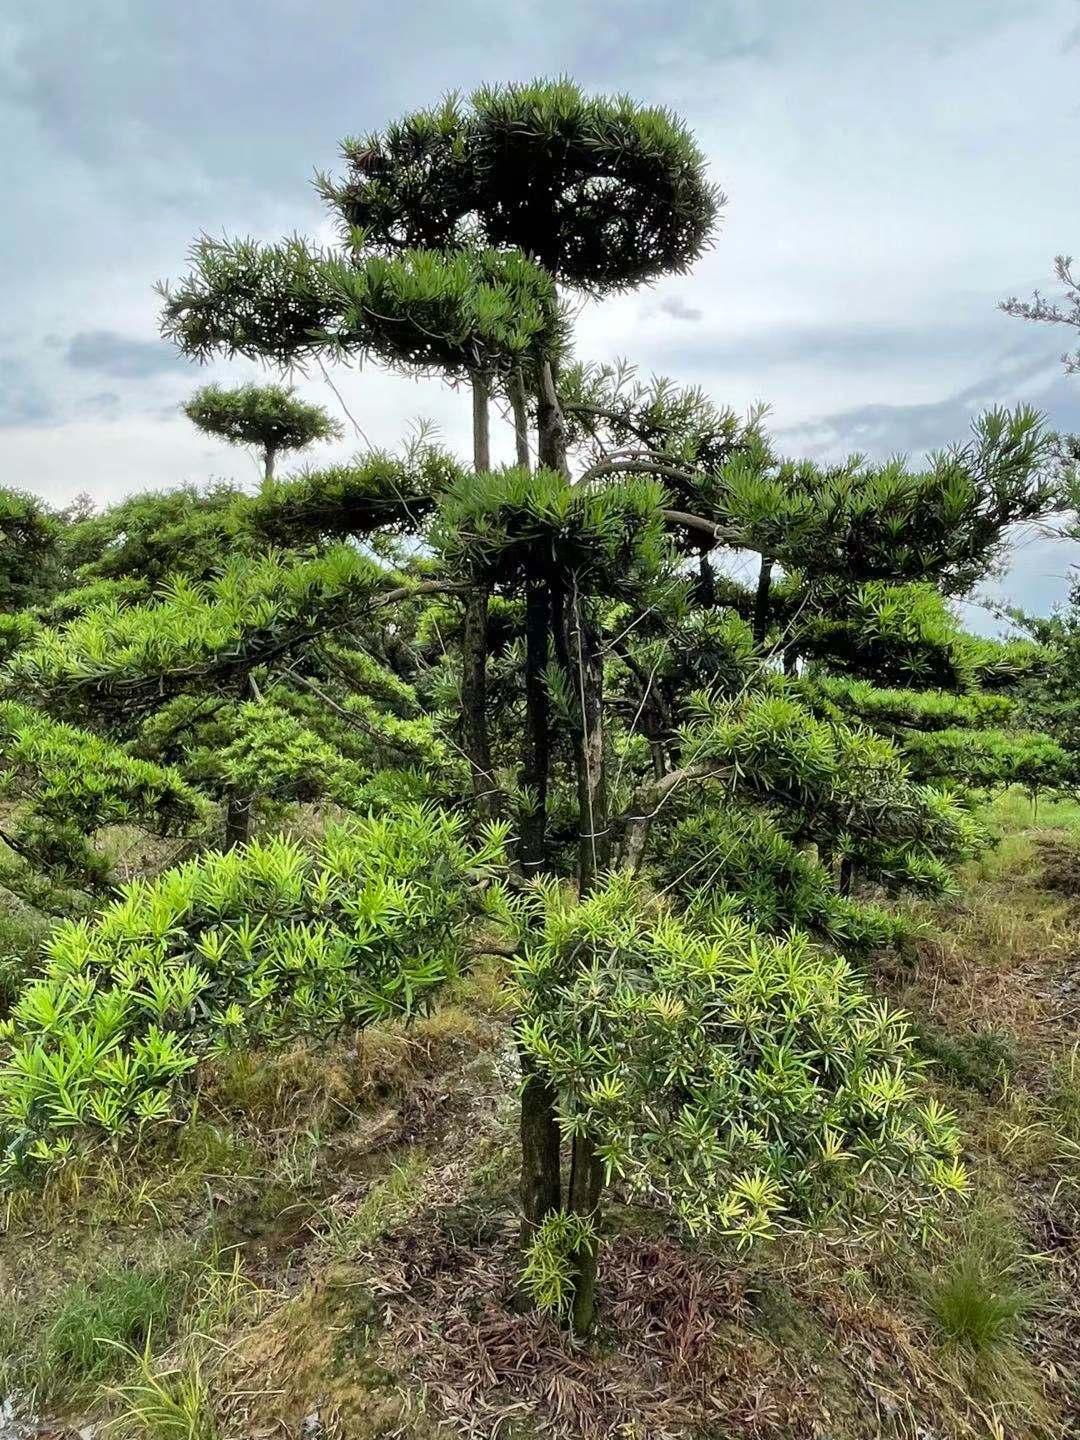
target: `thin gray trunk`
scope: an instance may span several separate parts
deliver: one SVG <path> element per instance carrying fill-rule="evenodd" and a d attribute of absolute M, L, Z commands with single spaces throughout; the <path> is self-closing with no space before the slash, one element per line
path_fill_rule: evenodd
<path fill-rule="evenodd" d="M 479 370 L 471 373 L 474 469 L 478 473 L 489 471 L 491 466 L 490 451 L 490 413 L 489 409 L 490 387 L 488 377 Z"/>
<path fill-rule="evenodd" d="M 514 372 L 509 383 L 509 396 L 513 414 L 515 437 L 516 463 L 521 468 L 528 470 L 531 464 L 529 445 L 527 404 L 524 375 L 520 369 Z"/>

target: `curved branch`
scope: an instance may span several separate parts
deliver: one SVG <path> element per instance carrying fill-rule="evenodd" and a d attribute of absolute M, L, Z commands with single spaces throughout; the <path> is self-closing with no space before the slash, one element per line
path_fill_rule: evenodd
<path fill-rule="evenodd" d="M 619 867 L 637 873 L 643 862 L 651 823 L 671 794 L 683 784 L 722 777 L 729 772 L 729 767 L 717 767 L 706 762 L 698 762 L 667 774 L 663 778 L 643 784 L 635 793 L 632 805 L 619 819 L 625 826 L 620 852 Z"/>

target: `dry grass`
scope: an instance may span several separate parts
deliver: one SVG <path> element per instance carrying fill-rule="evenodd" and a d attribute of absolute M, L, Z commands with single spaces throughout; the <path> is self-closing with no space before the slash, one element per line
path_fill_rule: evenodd
<path fill-rule="evenodd" d="M 880 986 L 923 1026 L 933 1087 L 961 1114 L 976 1202 L 917 1239 L 901 1232 L 792 1236 L 748 1258 L 686 1248 L 657 1216 L 615 1206 L 603 1253 L 601 1332 L 588 1347 L 521 1309 L 515 1286 L 513 1051 L 498 1000 L 498 970 L 484 968 L 457 986 L 444 1008 L 410 1028 L 381 1027 L 330 1048 L 224 1059 L 206 1072 L 193 1118 L 157 1145 L 122 1157 L 102 1150 L 55 1176 L 40 1195 L 9 1198 L 0 1256 L 15 1342 L 63 1286 L 86 1285 L 118 1263 L 154 1271 L 226 1244 L 257 1303 L 218 1303 L 187 1285 L 181 1313 L 116 1384 L 110 1405 L 126 1431 L 173 1440 L 298 1433 L 314 1412 L 328 1440 L 469 1435 L 514 1440 L 548 1434 L 560 1440 L 715 1440 L 720 1435 L 821 1440 L 1059 1439 L 1070 1411 L 1080 1415 L 1080 1051 L 1072 1049 L 1080 1029 L 1080 807 L 1057 807 L 1033 820 L 1027 800 L 1011 795 L 997 807 L 1003 843 L 965 876 L 962 901 L 923 914 L 934 930 L 911 957 L 878 970 Z M 997 1227 L 1010 1237 L 1007 1251 L 986 1248 Z"/>

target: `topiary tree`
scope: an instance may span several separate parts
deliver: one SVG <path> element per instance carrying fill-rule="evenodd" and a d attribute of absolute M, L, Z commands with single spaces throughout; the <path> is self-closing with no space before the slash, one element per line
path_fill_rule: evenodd
<path fill-rule="evenodd" d="M 982 839 L 967 802 L 906 761 L 894 737 L 872 730 L 812 682 L 913 673 L 994 673 L 1002 657 L 976 656 L 942 620 L 942 594 L 961 590 L 994 559 L 1008 524 L 1049 507 L 1038 420 L 1025 412 L 988 418 L 970 443 L 925 465 L 820 467 L 775 456 L 759 410 L 744 419 L 670 383 L 574 366 L 561 289 L 606 294 L 688 266 L 707 241 L 718 205 L 693 142 L 670 116 L 557 81 L 482 91 L 346 147 L 347 176 L 322 187 L 343 223 L 340 246 L 200 242 L 189 277 L 164 293 L 163 330 L 193 357 L 237 353 L 279 364 L 357 356 L 470 386 L 474 418 L 471 468 L 428 449 L 277 479 L 229 510 L 248 543 L 281 546 L 265 558 L 239 554 L 219 578 L 173 580 L 148 602 L 83 609 L 41 631 L 13 659 L 10 678 L 41 706 L 131 734 L 183 763 L 210 791 L 243 798 L 260 777 L 283 795 L 332 794 L 348 806 L 402 804 L 391 744 L 420 740 L 418 763 L 450 808 L 512 817 L 516 896 L 495 904 L 507 934 L 487 941 L 518 966 L 523 1223 L 529 1284 L 562 1283 L 580 1329 L 592 1318 L 601 1167 L 671 1202 L 686 1221 L 751 1237 L 831 1196 L 830 1155 L 874 1152 L 881 1179 L 958 1189 L 948 1122 L 913 1110 L 903 1028 L 874 1006 L 834 955 L 897 940 L 903 922 L 845 887 L 836 862 L 853 861 L 881 888 L 933 892 Z M 492 468 L 489 410 L 501 398 L 510 406 L 518 464 Z M 762 978 L 762 999 L 729 1074 L 727 1022 Z M 725 556 L 749 548 L 762 558 L 752 591 L 724 578 Z M 704 1134 L 707 1176 L 683 1147 Z M 789 1023 L 794 1054 L 777 1061 Z M 790 1119 L 812 1084 L 815 1104 Z M 786 932 L 796 923 L 822 950 Z"/>
<path fill-rule="evenodd" d="M 197 391 L 183 406 L 184 413 L 203 432 L 223 439 L 232 444 L 256 446 L 261 452 L 265 480 L 271 480 L 278 455 L 305 449 L 317 441 L 340 438 L 344 433 L 340 423 L 333 419 L 320 407 L 297 399 L 291 391 L 280 386 L 250 384 L 231 389 L 212 384 Z"/>
<path fill-rule="evenodd" d="M 872 998 L 844 961 L 812 947 L 804 935 L 768 940 L 731 916 L 691 928 L 663 910 L 629 878 L 616 876 L 580 903 L 554 883 L 542 885 L 532 903 L 540 919 L 514 969 L 522 1042 L 561 1093 L 563 1122 L 577 1142 L 566 1207 L 543 1220 L 525 1266 L 525 1284 L 543 1307 L 569 1314 L 579 1334 L 592 1326 L 602 1189 L 617 1179 L 638 1202 L 666 1201 L 692 1234 L 722 1236 L 742 1247 L 854 1198 L 872 1216 L 924 1197 L 954 1195 L 966 1189 L 955 1123 L 934 1101 L 920 1106 L 914 1094 L 910 1031 L 904 1021 Z"/>

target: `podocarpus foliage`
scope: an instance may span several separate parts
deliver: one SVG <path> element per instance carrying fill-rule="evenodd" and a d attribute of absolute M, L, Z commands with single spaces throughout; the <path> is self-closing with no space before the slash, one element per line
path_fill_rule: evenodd
<path fill-rule="evenodd" d="M 845 860 L 883 890 L 937 891 L 981 839 L 965 795 L 913 767 L 887 734 L 840 700 L 853 675 L 894 682 L 897 657 L 960 666 L 961 637 L 933 636 L 928 612 L 992 564 L 1008 525 L 1058 503 L 1042 424 L 1031 412 L 991 413 L 966 443 L 922 466 L 849 464 L 828 469 L 775 456 L 760 411 L 743 418 L 665 380 L 639 384 L 629 367 L 577 368 L 562 291 L 604 295 L 689 267 L 710 238 L 719 202 L 693 140 L 672 116 L 558 81 L 487 89 L 345 146 L 346 176 L 321 184 L 342 225 L 341 244 L 199 242 L 190 276 L 164 292 L 163 330 L 189 355 L 238 354 L 280 363 L 360 357 L 469 384 L 473 421 L 471 468 L 427 446 L 266 481 L 258 496 L 189 514 L 236 543 L 219 577 L 198 567 L 134 604 L 126 594 L 39 630 L 13 658 L 11 682 L 48 711 L 111 729 L 218 795 L 249 802 L 260 780 L 282 798 L 326 795 L 375 817 L 422 796 L 500 826 L 511 840 L 517 895 L 495 905 L 514 959 L 521 1068 L 522 1203 L 527 1285 L 587 1330 L 592 1317 L 604 1185 L 618 1183 L 671 1203 L 686 1224 L 748 1240 L 832 1206 L 865 1164 L 877 1195 L 962 1189 L 949 1117 L 917 1104 L 904 1024 L 877 1003 L 837 952 L 868 952 L 903 929 L 885 905 L 841 893 Z M 15 1024 L 9 1076 L 20 1152 L 51 1158 L 52 1053 L 30 1008 Z M 297 961 L 310 990 L 269 995 L 274 1028 L 311 1030 L 346 1013 L 309 975 L 307 891 L 321 884 L 318 855 L 298 881 L 305 938 L 298 951 L 265 926 L 273 975 Z M 269 846 L 242 846 L 162 884 L 180 889 L 254 865 L 301 865 Z M 181 1065 L 227 1035 L 231 990 L 195 1039 L 175 1038 Z M 489 417 L 496 401 L 508 406 L 516 465 L 493 466 Z M 762 557 L 752 594 L 724 579 L 723 554 L 741 548 Z M 159 1113 L 160 1093 L 141 1084 L 119 1100 L 125 1126 Z M 385 983 L 409 985 L 411 953 L 401 933 L 385 957 Z M 173 925 L 187 965 L 205 930 L 197 905 Z M 146 889 L 122 901 L 139 935 L 160 902 Z M 172 986 L 180 956 L 153 943 L 151 972 Z M 463 926 L 471 884 L 456 871 L 443 884 Z M 238 936 L 259 905 L 242 884 L 229 921 Z M 122 1006 L 124 971 L 90 1005 Z M 998 661 L 969 650 L 965 660 L 990 675 Z M 221 977 L 237 980 L 229 938 Z"/>
<path fill-rule="evenodd" d="M 232 444 L 256 446 L 262 455 L 264 478 L 272 479 L 277 458 L 280 454 L 300 451 L 319 441 L 342 437 L 342 427 L 320 407 L 300 400 L 289 391 L 279 386 L 250 384 L 230 390 L 210 384 L 197 391 L 184 405 L 184 414 L 203 432 L 223 439 Z"/>
<path fill-rule="evenodd" d="M 56 928 L 45 947 L 44 974 L 26 987 L 3 1027 L 8 1052 L 0 1075 L 0 1165 L 5 1176 L 55 1164 L 72 1153 L 77 1139 L 117 1137 L 176 1114 L 179 1082 L 204 1054 L 232 1046 L 281 1043 L 298 1035 L 323 1036 L 380 1019 L 418 1014 L 460 965 L 466 920 L 482 903 L 481 881 L 492 878 L 501 856 L 502 834 L 496 830 L 478 845 L 465 842 L 463 820 L 414 805 L 392 819 L 360 818 L 329 828 L 314 848 L 275 838 L 223 854 L 212 853 L 150 881 L 136 883 L 91 921 L 71 921 Z"/>

